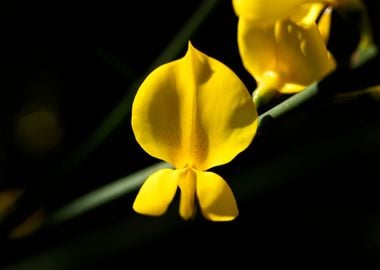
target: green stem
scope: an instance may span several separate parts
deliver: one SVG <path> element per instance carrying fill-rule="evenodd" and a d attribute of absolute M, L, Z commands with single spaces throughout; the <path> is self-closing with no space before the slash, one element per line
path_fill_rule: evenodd
<path fill-rule="evenodd" d="M 159 162 L 151 166 L 145 168 L 132 174 L 117 180 L 111 183 L 97 189 L 76 199 L 70 203 L 59 209 L 48 220 L 49 224 L 53 224 L 68 220 L 90 210 L 117 198 L 127 193 L 137 189 L 150 174 L 160 169 L 172 167 L 167 162 Z"/>
<path fill-rule="evenodd" d="M 273 119 L 271 120 L 277 119 L 291 111 L 295 110 L 295 109 L 304 104 L 308 101 L 314 98 L 319 92 L 319 88 L 317 83 L 313 83 L 302 91 L 288 98 L 276 106 L 267 111 L 259 116 L 259 122 L 261 127 L 267 119 Z"/>

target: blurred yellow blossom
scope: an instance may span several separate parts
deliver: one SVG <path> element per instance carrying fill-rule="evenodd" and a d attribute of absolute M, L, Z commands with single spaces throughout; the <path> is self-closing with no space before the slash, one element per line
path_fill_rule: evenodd
<path fill-rule="evenodd" d="M 20 224 L 13 229 L 10 233 L 9 237 L 12 238 L 20 238 L 25 237 L 33 233 L 39 229 L 45 220 L 46 216 L 45 210 L 43 208 L 39 208 L 33 212 Z"/>
<path fill-rule="evenodd" d="M 238 207 L 231 189 L 222 177 L 212 172 L 207 172 L 210 168 L 230 162 L 235 156 L 248 147 L 256 132 L 258 123 L 256 108 L 247 89 L 234 72 L 222 63 L 195 49 L 189 41 L 187 54 L 179 59 L 163 65 L 157 68 L 149 74 L 138 90 L 132 106 L 132 126 L 136 140 L 145 151 L 154 157 L 165 161 L 173 165 L 176 169 L 162 169 L 149 176 L 142 186 L 135 200 L 133 207 L 136 212 L 147 215 L 158 216 L 164 213 L 175 196 L 178 186 L 180 191 L 180 201 L 179 210 L 181 217 L 187 220 L 195 216 L 197 202 L 204 217 L 213 221 L 226 221 L 233 220 L 238 214 Z"/>
<path fill-rule="evenodd" d="M 321 79 L 336 68 L 336 64 L 334 58 L 328 50 L 326 44 L 330 34 L 331 10 L 322 3 L 330 3 L 334 1 L 304 1 L 300 0 L 284 1 L 234 0 L 233 5 L 235 12 L 239 16 L 238 27 L 238 46 L 243 65 L 256 81 L 257 85 L 253 95 L 257 104 L 266 99 L 268 100 L 277 93 L 294 93 L 300 91 L 313 82 Z"/>
<path fill-rule="evenodd" d="M 316 25 L 312 24 L 307 27 L 301 26 L 288 19 L 278 21 L 275 25 L 264 28 L 256 28 L 251 24 L 244 20 L 239 20 L 238 31 L 238 38 L 239 48 L 243 64 L 255 79 L 257 81 L 258 87 L 275 89 L 283 93 L 292 93 L 300 91 L 306 86 L 324 76 L 335 68 L 335 61 L 333 57 L 326 47 L 325 42 Z"/>
<path fill-rule="evenodd" d="M 20 196 L 22 195 L 23 191 L 19 189 L 9 189 L 7 190 L 1 190 L 0 193 L 0 219 L 10 210 Z"/>
<path fill-rule="evenodd" d="M 19 224 L 9 232 L 9 238 L 19 238 L 27 236 L 33 233 L 38 230 L 45 220 L 45 212 L 43 208 L 39 208 L 33 212 L 28 216 Z M 14 189 L 0 190 L 0 222 L 11 212 L 17 203 L 18 200 L 22 195 L 24 191 L 20 189 L 16 188 Z"/>

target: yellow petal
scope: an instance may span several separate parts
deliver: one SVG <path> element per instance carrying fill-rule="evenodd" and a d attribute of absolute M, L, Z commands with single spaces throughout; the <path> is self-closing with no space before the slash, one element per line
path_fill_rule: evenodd
<path fill-rule="evenodd" d="M 295 9 L 301 5 L 305 3 L 312 2 L 316 2 L 311 0 L 288 0 L 284 1 L 280 0 L 233 0 L 233 7 L 235 12 L 239 18 L 243 18 L 250 21 L 252 23 L 257 27 L 260 26 L 268 26 L 274 24 L 278 20 L 291 16 Z"/>
<path fill-rule="evenodd" d="M 297 22 L 302 19 L 305 23 L 310 20 L 315 21 L 318 16 L 318 9 L 322 8 L 322 4 L 334 4 L 337 0 L 288 0 L 284 1 L 274 0 L 233 0 L 232 2 L 235 13 L 238 17 L 249 21 L 257 27 L 263 27 L 273 25 L 276 21 L 291 17 L 295 18 Z M 320 7 L 315 6 L 309 11 L 310 5 L 320 5 Z M 311 19 L 313 15 L 315 19 Z"/>
<path fill-rule="evenodd" d="M 278 50 L 279 57 L 278 68 L 283 77 L 285 82 L 290 84 L 307 86 L 315 81 L 320 80 L 334 69 L 336 65 L 332 56 L 329 52 L 316 24 L 313 24 L 308 27 L 302 27 L 287 19 L 286 21 L 278 23 L 276 26 L 276 39 L 279 45 Z M 290 91 L 283 90 L 282 92 L 288 92 Z"/>
<path fill-rule="evenodd" d="M 323 12 L 318 22 L 318 28 L 326 44 L 327 44 L 328 40 L 329 40 L 331 25 L 332 15 L 332 11 L 333 11 L 332 7 L 327 7 Z"/>
<path fill-rule="evenodd" d="M 180 176 L 180 172 L 175 170 L 169 169 L 162 169 L 149 176 L 147 180 L 143 184 L 140 189 L 137 195 L 133 205 L 133 209 L 138 213 L 147 215 L 156 216 L 162 215 L 167 209 L 170 203 L 173 199 L 177 190 L 178 180 Z"/>
<path fill-rule="evenodd" d="M 264 81 L 267 73 L 271 74 L 271 78 L 275 77 L 277 72 L 278 56 L 277 49 L 278 45 L 276 42 L 274 32 L 274 27 L 271 26 L 267 27 L 256 27 L 251 22 L 244 19 L 239 19 L 238 24 L 238 46 L 242 62 L 244 66 L 257 81 Z"/>
<path fill-rule="evenodd" d="M 239 49 L 243 63 L 246 68 L 257 81 L 259 85 L 265 82 L 268 72 L 274 73 L 278 77 L 277 86 L 280 87 L 279 91 L 285 93 L 290 93 L 302 90 L 306 86 L 322 78 L 332 71 L 335 67 L 335 61 L 329 52 L 316 24 L 311 24 L 307 28 L 297 24 L 289 19 L 278 22 L 273 27 L 259 28 L 255 27 L 250 23 L 244 20 L 239 20 L 238 35 L 238 41 Z"/>
<path fill-rule="evenodd" d="M 247 89 L 234 72 L 222 63 L 210 57 L 195 49 L 189 42 L 187 53 L 183 58 L 158 67 L 146 78 L 138 90 L 132 108 L 132 126 L 136 139 L 143 149 L 151 155 L 164 160 L 172 164 L 177 168 L 192 167 L 202 170 L 228 162 L 249 145 L 257 129 L 257 112 Z"/>
<path fill-rule="evenodd" d="M 195 216 L 195 200 L 196 178 L 196 174 L 194 170 L 189 168 L 190 169 L 187 169 L 181 170 L 181 175 L 178 184 L 181 191 L 180 200 L 180 214 L 183 219 L 187 220 Z"/>
<path fill-rule="evenodd" d="M 197 196 L 203 216 L 208 219 L 212 221 L 229 221 L 235 219 L 238 215 L 238 208 L 233 194 L 230 188 L 223 178 L 216 174 L 211 172 L 203 172 L 197 171 L 196 174 L 197 179 L 196 182 L 196 192 Z"/>
<path fill-rule="evenodd" d="M 325 7 L 325 4 L 321 3 L 306 3 L 308 4 L 303 4 L 297 7 L 294 11 L 290 16 L 290 19 L 295 22 L 299 24 L 309 25 L 315 23 L 321 14 Z"/>

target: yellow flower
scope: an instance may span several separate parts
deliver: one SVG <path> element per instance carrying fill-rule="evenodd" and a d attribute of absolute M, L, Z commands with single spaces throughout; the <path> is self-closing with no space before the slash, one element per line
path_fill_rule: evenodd
<path fill-rule="evenodd" d="M 267 102 L 278 93 L 292 93 L 299 92 L 312 83 L 321 79 L 336 68 L 335 60 L 327 49 L 326 44 L 329 37 L 331 18 L 331 8 L 326 8 L 325 4 L 334 2 L 335 0 L 324 1 L 298 0 L 279 1 L 269 0 L 233 0 L 233 7 L 239 19 L 238 24 L 238 43 L 239 51 L 243 65 L 257 82 L 257 87 L 253 93 L 253 97 L 257 105 Z"/>
<path fill-rule="evenodd" d="M 302 26 L 289 19 L 281 20 L 277 21 L 273 26 L 264 27 L 260 28 L 256 27 L 246 20 L 239 19 L 238 26 L 238 40 L 239 50 L 243 64 L 257 82 L 259 88 L 266 89 L 275 89 L 282 93 L 292 93 L 300 91 L 313 82 L 322 78 L 334 69 L 336 65 L 333 57 L 326 48 L 325 41 L 316 24 L 307 25 Z"/>
<path fill-rule="evenodd" d="M 247 89 L 237 76 L 225 65 L 197 50 L 189 43 L 187 52 L 184 57 L 161 66 L 148 75 L 138 90 L 132 106 L 132 126 L 136 140 L 144 150 L 152 156 L 165 161 L 173 165 L 176 169 L 162 169 L 148 177 L 141 187 L 133 205 L 134 210 L 138 213 L 155 216 L 163 215 L 175 196 L 178 186 L 180 191 L 180 214 L 185 220 L 194 216 L 197 201 L 204 217 L 213 221 L 228 221 L 234 219 L 238 214 L 237 204 L 229 186 L 219 175 L 205 170 L 229 162 L 249 145 L 255 134 L 258 124 L 256 108 Z"/>

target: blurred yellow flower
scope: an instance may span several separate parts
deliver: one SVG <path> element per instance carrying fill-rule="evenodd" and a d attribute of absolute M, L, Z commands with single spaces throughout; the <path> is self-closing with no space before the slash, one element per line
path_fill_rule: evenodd
<path fill-rule="evenodd" d="M 330 4 L 335 1 L 317 1 L 295 0 L 281 1 L 265 0 L 233 0 L 233 7 L 239 19 L 238 24 L 238 43 L 239 51 L 243 65 L 257 82 L 257 87 L 254 92 L 254 99 L 258 104 L 260 99 L 270 99 L 276 92 L 283 93 L 294 93 L 300 91 L 313 82 L 321 79 L 336 68 L 335 60 L 327 49 L 326 44 L 330 34 L 331 8 L 326 8 L 325 4 Z"/>
<path fill-rule="evenodd" d="M 316 24 L 311 24 L 307 26 L 301 26 L 289 19 L 277 21 L 273 26 L 262 28 L 258 28 L 244 20 L 239 20 L 238 27 L 238 38 L 239 50 L 243 64 L 257 82 L 259 88 L 270 89 L 275 89 L 282 93 L 292 93 L 300 91 L 313 82 L 322 78 L 334 69 L 336 65 L 333 57 L 327 49 L 323 38 Z"/>
<path fill-rule="evenodd" d="M 153 216 L 159 216 L 166 212 L 169 205 L 174 198 L 178 186 L 180 190 L 179 212 L 182 218 L 187 219 L 194 217 L 197 201 L 204 217 L 213 221 L 226 221 L 233 220 L 238 214 L 238 207 L 231 189 L 222 177 L 212 172 L 206 172 L 210 168 L 230 162 L 235 156 L 248 147 L 256 132 L 258 121 L 256 108 L 247 89 L 234 72 L 222 63 L 195 49 L 189 41 L 187 54 L 182 58 L 160 66 L 148 75 L 138 90 L 132 106 L 132 127 L 136 140 L 145 151 L 154 157 L 165 161 L 173 165 L 176 169 L 161 169 L 147 178 L 136 197 L 133 207 L 136 212 Z"/>
<path fill-rule="evenodd" d="M 9 232 L 9 238 L 19 238 L 27 236 L 33 233 L 38 230 L 45 220 L 45 210 L 41 207 L 34 211 Z M 12 212 L 14 207 L 19 199 L 22 195 L 24 191 L 15 187 L 14 189 L 0 190 L 0 221 L 5 218 L 8 214 Z"/>

